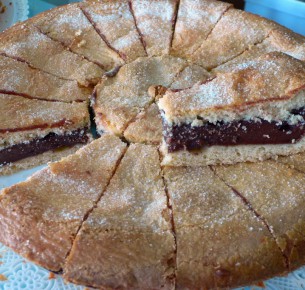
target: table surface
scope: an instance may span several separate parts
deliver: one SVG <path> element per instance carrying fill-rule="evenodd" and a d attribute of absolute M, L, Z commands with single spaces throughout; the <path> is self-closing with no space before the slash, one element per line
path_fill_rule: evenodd
<path fill-rule="evenodd" d="M 54 277 L 50 276 L 50 273 L 44 269 L 24 260 L 24 259 L 7 248 L 0 244 L 0 290 L 16 290 L 27 289 L 40 290 L 44 289 L 55 290 L 75 290 L 86 289 L 83 287 L 64 283 L 63 279 L 58 274 Z M 264 282 L 264 286 L 263 288 L 255 286 L 239 288 L 239 290 L 257 290 L 261 289 L 270 290 L 298 290 L 305 289 L 305 268 L 301 268 L 285 277 L 278 277 Z M 56 7 L 56 6 L 78 1 L 58 0 L 29 0 L 30 10 L 29 16 L 31 17 L 45 10 Z M 0 189 L 25 179 L 40 168 L 44 166 L 20 172 L 9 177 L 0 177 Z M 1 281 L 1 277 L 8 279 L 5 281 Z"/>

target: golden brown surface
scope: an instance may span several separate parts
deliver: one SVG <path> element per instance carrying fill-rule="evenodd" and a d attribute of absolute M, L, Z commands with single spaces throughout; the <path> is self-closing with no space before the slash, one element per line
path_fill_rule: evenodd
<path fill-rule="evenodd" d="M 92 208 L 110 179 L 118 161 L 124 152 L 126 146 L 118 139 L 112 136 L 106 135 L 72 155 L 50 166 L 35 174 L 29 179 L 2 191 L 0 197 L 0 241 L 28 259 L 50 270 L 55 271 L 61 270 L 66 256 L 70 250 L 73 237 L 77 232 L 86 213 Z"/>
<path fill-rule="evenodd" d="M 110 46 L 114 48 L 121 56 L 124 59 L 128 62 L 130 62 L 147 55 L 139 34 L 135 25 L 134 17 L 130 8 L 128 0 L 106 0 L 104 1 L 87 1 L 91 3 L 83 3 L 81 7 L 94 24 L 102 36 L 106 39 Z"/>
<path fill-rule="evenodd" d="M 247 284 L 249 280 L 253 281 L 264 278 L 286 271 L 285 261 L 272 236 L 265 226 L 246 206 L 239 197 L 214 174 L 209 167 L 174 167 L 165 169 L 165 178 L 173 210 L 177 247 L 177 269 L 176 276 L 177 289 L 197 289 L 199 285 L 203 289 L 215 289 L 219 287 L 233 287 L 239 285 Z"/>
<path fill-rule="evenodd" d="M 44 100 L 65 102 L 82 101 L 89 101 L 90 91 L 84 88 L 79 87 L 76 81 L 66 80 L 57 77 L 31 67 L 26 63 L 4 56 L 0 56 L 0 93 L 12 93 L 20 95 L 25 95 L 26 97 Z"/>
<path fill-rule="evenodd" d="M 283 164 L 273 161 L 266 161 L 255 163 L 242 163 L 232 166 L 223 166 L 215 167 L 216 173 L 228 184 L 243 195 L 261 217 L 265 220 L 276 239 L 279 246 L 288 259 L 291 269 L 294 269 L 304 264 L 305 254 L 304 248 L 305 242 L 304 229 L 305 231 L 304 204 L 305 200 L 304 189 L 305 175 Z"/>
<path fill-rule="evenodd" d="M 65 271 L 65 278 L 71 281 L 82 284 L 115 289 L 123 288 L 128 289 L 173 289 L 172 280 L 174 269 L 173 263 L 175 247 L 174 237 L 171 230 L 170 212 L 167 206 L 167 199 L 162 180 L 158 153 L 155 147 L 138 144 L 129 147 L 107 189 L 97 206 L 84 224 L 75 241 L 70 255 L 67 260 Z"/>

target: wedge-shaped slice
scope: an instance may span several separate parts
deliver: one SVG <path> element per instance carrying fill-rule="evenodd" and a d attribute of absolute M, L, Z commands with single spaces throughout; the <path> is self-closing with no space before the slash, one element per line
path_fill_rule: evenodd
<path fill-rule="evenodd" d="M 124 133 L 124 137 L 129 141 L 135 143 L 155 144 L 156 145 L 162 143 L 162 124 L 161 115 L 157 106 L 154 102 L 144 111 L 139 113 L 134 122 L 131 122 L 127 128 Z M 196 83 L 200 81 L 204 81 L 210 76 L 208 72 L 200 66 L 194 65 L 189 65 L 184 69 L 176 76 L 174 82 L 169 86 L 173 89 L 181 89 L 190 87 Z M 159 98 L 162 92 L 159 92 L 157 87 L 157 90 L 155 98 Z M 164 94 L 164 87 L 163 91 Z"/>
<path fill-rule="evenodd" d="M 0 93 L 14 94 L 21 95 L 28 98 L 38 99 L 52 101 L 68 102 L 79 101 L 89 101 L 90 91 L 89 89 L 79 87 L 76 81 L 62 79 L 31 67 L 27 63 L 4 56 L 0 55 Z"/>
<path fill-rule="evenodd" d="M 294 269 L 304 264 L 305 260 L 305 219 L 304 215 L 305 195 L 304 184 L 305 186 L 305 175 L 295 170 L 288 167 L 287 165 L 278 163 L 274 161 L 266 161 L 257 163 L 242 163 L 232 166 L 223 166 L 215 167 L 216 173 L 243 196 L 248 201 L 261 217 L 265 219 L 282 250 L 289 259 L 290 269 Z"/>
<path fill-rule="evenodd" d="M 130 9 L 130 5 L 128 0 L 107 0 L 103 1 L 93 1 L 90 3 L 83 3 L 81 6 L 84 12 L 99 32 L 99 33 L 109 45 L 111 47 L 116 50 L 125 61 L 130 62 L 142 56 L 146 56 L 146 52 L 139 33 L 138 33 L 134 18 Z"/>
<path fill-rule="evenodd" d="M 96 100 L 94 106 L 94 110 L 96 114 L 96 120 L 99 131 L 103 131 L 112 132 L 121 136 L 128 125 L 138 114 L 142 110 L 150 105 L 155 98 L 149 94 L 149 90 L 150 86 L 161 85 L 167 88 L 173 82 L 174 78 L 183 68 L 187 64 L 184 60 L 168 56 L 162 57 L 140 58 L 133 62 L 122 67 L 115 77 L 111 77 L 104 79 L 96 89 Z"/>
<path fill-rule="evenodd" d="M 77 3 L 72 5 L 64 6 L 54 9 L 46 13 L 40 15 L 33 20 L 36 26 L 38 26 L 40 30 L 51 38 L 61 42 L 72 51 L 83 56 L 87 59 L 98 64 L 107 70 L 110 70 L 119 65 L 123 64 L 123 61 L 115 51 L 109 47 L 105 41 L 101 38 L 93 26 L 79 7 Z"/>
<path fill-rule="evenodd" d="M 219 73 L 220 72 L 229 72 L 235 69 L 243 63 L 253 60 L 258 57 L 267 53 L 275 51 L 279 51 L 287 54 L 295 58 L 305 61 L 305 37 L 297 34 L 283 27 L 281 27 L 270 32 L 270 34 L 263 42 L 256 45 L 247 50 L 239 56 L 228 62 L 214 69 L 213 72 Z"/>
<path fill-rule="evenodd" d="M 76 146 L 74 145 L 87 143 L 89 139 L 88 133 L 90 125 L 88 107 L 86 102 L 67 104 L 68 103 L 49 102 L 38 100 L 33 100 L 18 96 L 0 94 L 0 106 L 1 110 L 0 121 L 0 171 L 4 172 L 15 169 L 24 168 L 28 165 L 36 164 L 34 158 L 40 159 L 42 156 L 36 156 L 47 151 L 50 153 L 55 149 Z M 51 154 L 49 154 L 50 159 L 55 157 Z M 45 162 L 50 161 L 43 158 Z M 23 162 L 18 163 L 19 160 L 23 160 Z"/>
<path fill-rule="evenodd" d="M 173 281 L 175 253 L 175 245 L 171 222 L 171 213 L 167 206 L 167 199 L 162 179 L 158 151 L 155 147 L 138 144 L 129 147 L 107 189 L 98 204 L 83 225 L 75 240 L 72 250 L 65 266 L 64 273 L 65 278 L 73 282 L 105 289 L 173 289 Z"/>
<path fill-rule="evenodd" d="M 173 167 L 165 169 L 165 178 L 173 212 L 177 245 L 177 262 L 176 281 L 177 289 L 225 289 L 248 284 L 282 273 L 287 270 L 285 260 L 274 239 L 262 221 L 257 218 L 253 212 L 249 210 L 239 197 L 214 174 L 209 167 Z"/>
<path fill-rule="evenodd" d="M 210 0 L 180 0 L 179 10 L 176 22 L 172 45 L 172 54 L 181 57 L 185 57 L 189 58 L 200 46 L 210 33 L 223 14 L 231 7 L 231 5 L 223 2 Z"/>
<path fill-rule="evenodd" d="M 164 163 L 174 165 L 203 165 L 221 163 L 234 163 L 244 161 L 255 161 L 304 151 L 305 115 L 305 66 L 303 62 L 281 53 L 274 52 L 263 56 L 253 61 L 243 64 L 231 73 L 220 74 L 212 80 L 202 84 L 198 84 L 189 89 L 176 92 L 169 90 L 159 102 L 159 108 L 163 111 L 164 131 L 164 141 L 163 151 L 165 158 Z"/>
<path fill-rule="evenodd" d="M 250 13 L 234 9 L 229 9 L 219 21 L 209 36 L 195 52 L 191 57 L 192 60 L 208 69 L 214 68 L 234 58 L 252 46 L 264 40 L 269 34 L 271 30 L 278 27 L 278 25 L 271 21 Z"/>
<path fill-rule="evenodd" d="M 113 173 L 120 158 L 127 146 L 114 136 L 105 135 L 77 152 L 77 153 L 50 165 L 27 180 L 2 191 L 0 197 L 0 241 L 28 259 L 52 271 L 60 271 L 67 255 L 71 248 L 73 239 L 85 216 L 89 212 L 101 195 Z"/>
<path fill-rule="evenodd" d="M 169 54 L 172 39 L 173 31 L 173 27 L 175 23 L 178 5 L 178 0 L 156 0 L 152 1 L 142 0 L 132 0 L 131 5 L 132 11 L 134 15 L 138 29 L 142 38 L 147 52 L 149 56 Z"/>
<path fill-rule="evenodd" d="M 105 72 L 99 66 L 70 51 L 59 42 L 53 40 L 39 31 L 39 30 L 31 25 L 30 24 L 32 20 L 28 20 L 27 22 L 21 24 L 17 24 L 0 35 L 0 54 L 4 54 L 24 61 L 36 68 L 62 78 L 77 81 L 82 85 L 87 86 L 91 84 L 96 84 L 103 74 Z"/>

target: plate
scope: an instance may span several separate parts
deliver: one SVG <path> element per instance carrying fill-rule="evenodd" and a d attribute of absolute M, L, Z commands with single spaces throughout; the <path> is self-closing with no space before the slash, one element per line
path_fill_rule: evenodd
<path fill-rule="evenodd" d="M 11 26 L 15 23 L 19 21 L 23 21 L 27 19 L 28 18 L 29 10 L 28 1 L 26 0 L 0 0 L 0 31 L 2 31 Z"/>

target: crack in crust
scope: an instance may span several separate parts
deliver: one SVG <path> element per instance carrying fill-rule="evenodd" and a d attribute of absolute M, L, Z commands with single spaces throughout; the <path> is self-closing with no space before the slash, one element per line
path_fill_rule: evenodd
<path fill-rule="evenodd" d="M 226 182 L 222 177 L 218 175 L 215 169 L 211 166 L 209 166 L 209 167 L 216 176 L 227 186 L 233 191 L 238 198 L 240 198 L 245 205 L 250 211 L 254 213 L 254 214 L 258 219 L 262 221 L 262 222 L 265 226 L 272 236 L 279 249 L 283 256 L 287 270 L 288 272 L 290 268 L 290 266 L 289 255 L 284 251 L 282 250 L 274 233 L 271 226 L 270 226 L 265 218 L 260 215 L 258 211 L 257 211 L 246 197 L 241 194 L 243 193 L 240 192 L 235 188 Z"/>

